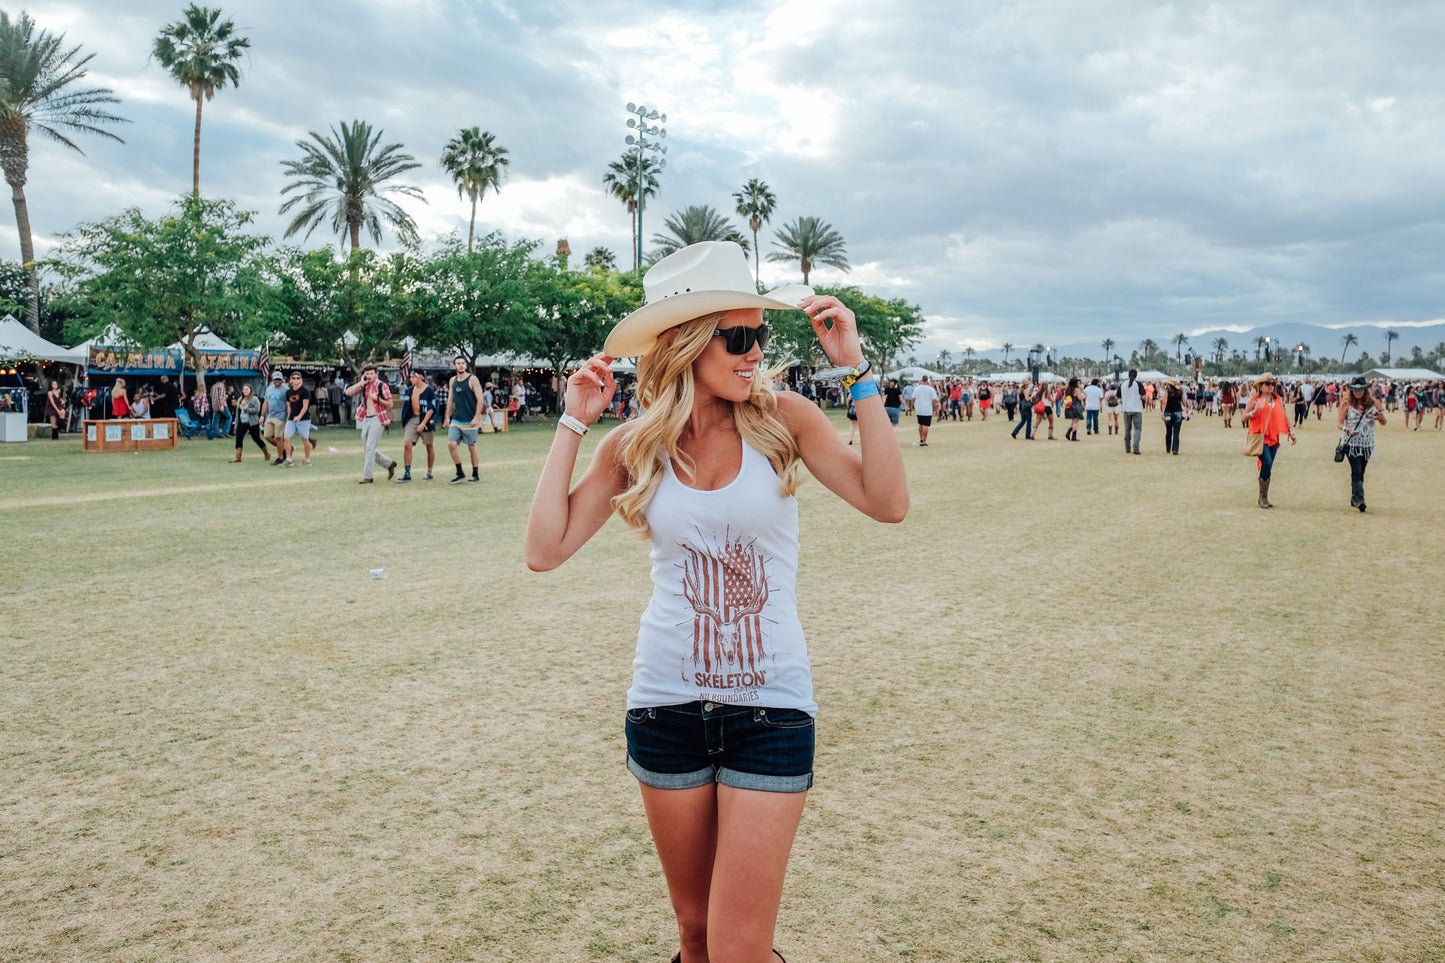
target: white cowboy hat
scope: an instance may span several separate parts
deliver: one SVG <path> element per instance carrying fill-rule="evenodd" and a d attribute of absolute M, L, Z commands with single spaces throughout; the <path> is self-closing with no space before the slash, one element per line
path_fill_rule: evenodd
<path fill-rule="evenodd" d="M 715 312 L 740 308 L 796 309 L 800 300 L 813 294 L 811 287 L 800 285 L 786 285 L 762 295 L 758 294 L 744 253 L 739 245 L 730 241 L 708 241 L 687 246 L 667 256 L 649 268 L 644 277 L 645 305 L 615 325 L 606 340 L 602 352 L 613 358 L 636 357 L 650 351 L 661 333 L 681 323 Z"/>

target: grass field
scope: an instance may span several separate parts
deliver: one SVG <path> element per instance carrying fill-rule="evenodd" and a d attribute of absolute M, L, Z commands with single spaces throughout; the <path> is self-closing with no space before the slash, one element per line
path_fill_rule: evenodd
<path fill-rule="evenodd" d="M 929 449 L 911 448 L 912 423 L 900 429 L 913 507 L 901 526 L 872 524 L 810 481 L 800 491 L 804 550 L 799 585 L 820 704 L 817 781 L 801 826 L 779 924 L 778 947 L 795 961 L 1445 961 L 1445 673 L 1442 518 L 1445 436 L 1384 428 L 1363 515 L 1348 508 L 1348 470 L 1330 460 L 1336 432 L 1314 420 L 1277 462 L 1272 511 L 1260 511 L 1241 436 L 1204 417 L 1185 424 L 1181 457 L 1164 456 L 1158 416 L 1146 417 L 1145 456 L 1124 456 L 1118 438 L 1013 442 L 1002 419 L 936 427 Z M 557 573 L 529 574 L 519 552 L 526 509 L 550 434 L 541 424 L 482 440 L 483 485 L 451 486 L 439 481 L 362 487 L 357 433 L 326 429 L 312 469 L 227 464 L 229 442 L 186 442 L 174 453 L 83 455 L 75 438 L 0 448 L 0 518 L 7 550 L 0 613 L 0 961 L 667 961 L 677 940 L 634 782 L 623 766 L 622 710 L 638 616 L 648 596 L 646 547 L 615 521 Z"/>

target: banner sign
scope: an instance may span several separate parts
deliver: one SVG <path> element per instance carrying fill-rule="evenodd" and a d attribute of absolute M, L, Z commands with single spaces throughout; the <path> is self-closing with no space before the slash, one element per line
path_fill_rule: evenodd
<path fill-rule="evenodd" d="M 92 346 L 90 350 L 89 369 L 92 374 L 137 375 L 179 374 L 186 367 L 184 352 L 179 349 L 168 349 L 145 351 L 113 346 Z M 259 375 L 260 352 L 256 350 L 238 350 L 234 351 L 201 351 L 201 362 L 206 372 L 244 376 Z"/>

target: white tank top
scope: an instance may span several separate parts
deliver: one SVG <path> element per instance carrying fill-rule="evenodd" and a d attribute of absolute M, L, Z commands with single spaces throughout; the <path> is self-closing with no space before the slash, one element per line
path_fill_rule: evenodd
<path fill-rule="evenodd" d="M 780 482 L 767 458 L 743 441 L 740 472 L 730 484 L 713 491 L 698 491 L 682 484 L 670 465 L 645 515 L 650 527 L 653 594 L 640 623 L 628 708 L 641 708 L 701 701 L 799 709 L 815 716 L 810 665 L 796 604 L 798 513 L 796 498 L 780 494 Z"/>

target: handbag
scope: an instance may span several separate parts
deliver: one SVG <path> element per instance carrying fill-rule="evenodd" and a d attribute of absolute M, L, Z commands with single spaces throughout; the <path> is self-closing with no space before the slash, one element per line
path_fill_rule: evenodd
<path fill-rule="evenodd" d="M 1033 408 L 1034 412 L 1041 415 L 1047 411 L 1047 403 L 1040 400 Z"/>
<path fill-rule="evenodd" d="M 1249 432 L 1246 437 L 1246 441 L 1242 453 L 1245 457 L 1261 457 L 1265 446 L 1265 435 L 1263 429 L 1260 433 Z M 1274 405 L 1270 404 L 1264 420 L 1265 427 L 1267 427 L 1269 420 L 1273 416 Z"/>
<path fill-rule="evenodd" d="M 1364 419 L 1364 412 L 1355 412 L 1358 416 L 1353 430 L 1346 429 L 1336 447 L 1334 457 L 1334 461 L 1338 463 L 1343 462 L 1346 457 L 1346 450 L 1348 439 L 1353 433 L 1357 432 Z"/>

